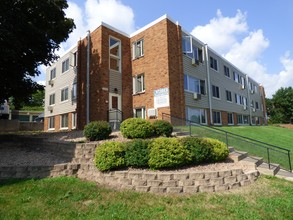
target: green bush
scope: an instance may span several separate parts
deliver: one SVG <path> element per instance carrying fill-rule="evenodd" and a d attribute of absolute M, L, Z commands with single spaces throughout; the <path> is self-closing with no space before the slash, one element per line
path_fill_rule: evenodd
<path fill-rule="evenodd" d="M 138 118 L 130 118 L 123 121 L 120 126 L 120 130 L 123 136 L 123 137 L 132 139 L 135 138 L 148 138 L 152 136 L 153 136 L 153 128 L 152 124 L 148 121 L 144 119 Z"/>
<path fill-rule="evenodd" d="M 125 162 L 124 155 L 125 155 L 124 144 L 119 142 L 105 142 L 97 147 L 96 149 L 95 156 L 95 164 L 97 168 L 101 171 L 106 171 L 114 169 L 121 168 L 125 166 Z"/>
<path fill-rule="evenodd" d="M 108 139 L 112 131 L 110 126 L 108 122 L 104 121 L 94 121 L 92 122 L 91 122 L 84 127 L 84 132 L 83 130 L 84 135 L 87 139 L 91 141 L 95 141 L 99 140 Z"/>
<path fill-rule="evenodd" d="M 146 167 L 148 166 L 149 154 L 149 150 L 148 146 L 150 142 L 149 140 L 136 139 L 129 142 L 126 142 L 125 145 L 126 150 L 125 155 L 125 160 L 126 166 L 141 167 Z"/>
<path fill-rule="evenodd" d="M 191 159 L 191 155 L 189 151 L 182 145 L 180 143 L 178 139 L 174 138 L 170 138 L 160 137 L 162 138 L 157 138 L 153 140 L 150 146 L 150 152 L 149 167 L 152 169 L 169 168 L 173 168 L 177 167 L 182 166 L 189 163 Z"/>
<path fill-rule="evenodd" d="M 229 155 L 229 151 L 225 143 L 222 142 L 218 140 L 210 138 L 202 138 L 201 140 L 201 144 L 203 147 L 210 148 L 211 151 L 210 156 L 210 162 L 217 162 L 225 160 L 228 156 Z"/>
<path fill-rule="evenodd" d="M 173 131 L 173 126 L 168 121 L 162 120 L 157 120 L 153 122 L 154 131 L 155 135 L 160 136 L 170 137 Z"/>
<path fill-rule="evenodd" d="M 205 144 L 202 144 L 202 138 L 190 137 L 185 137 L 181 139 L 180 138 L 180 143 L 188 149 L 191 154 L 191 164 L 198 164 L 210 161 L 211 157 L 211 151 L 212 151 L 210 146 L 206 146 Z"/>

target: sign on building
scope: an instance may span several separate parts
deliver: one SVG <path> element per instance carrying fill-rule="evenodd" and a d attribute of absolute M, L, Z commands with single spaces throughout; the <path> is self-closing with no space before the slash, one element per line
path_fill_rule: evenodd
<path fill-rule="evenodd" d="M 168 107 L 169 107 L 169 88 L 160 88 L 162 89 L 154 90 L 154 108 Z"/>

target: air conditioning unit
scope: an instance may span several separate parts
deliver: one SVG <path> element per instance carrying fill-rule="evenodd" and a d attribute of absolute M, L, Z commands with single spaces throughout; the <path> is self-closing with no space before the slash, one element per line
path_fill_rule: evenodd
<path fill-rule="evenodd" d="M 194 58 L 192 58 L 192 65 L 194 66 L 198 66 L 199 64 L 199 60 L 198 60 Z"/>
<path fill-rule="evenodd" d="M 193 98 L 194 100 L 198 100 L 201 99 L 201 94 L 195 93 L 193 93 Z"/>
<path fill-rule="evenodd" d="M 247 110 L 247 106 L 245 104 L 243 107 L 244 110 Z"/>
<path fill-rule="evenodd" d="M 244 84 L 243 86 L 242 84 L 240 87 L 241 90 L 244 90 L 245 88 Z"/>
<path fill-rule="evenodd" d="M 49 80 L 48 84 L 52 86 L 53 84 L 54 86 L 54 80 Z"/>
<path fill-rule="evenodd" d="M 49 111 L 53 111 L 53 106 L 48 106 L 47 109 Z"/>
<path fill-rule="evenodd" d="M 254 90 L 250 90 L 250 93 L 253 94 L 254 94 Z"/>
<path fill-rule="evenodd" d="M 254 108 L 252 108 L 252 111 L 255 112 L 257 110 Z"/>
<path fill-rule="evenodd" d="M 148 109 L 148 117 L 157 117 L 157 109 Z"/>

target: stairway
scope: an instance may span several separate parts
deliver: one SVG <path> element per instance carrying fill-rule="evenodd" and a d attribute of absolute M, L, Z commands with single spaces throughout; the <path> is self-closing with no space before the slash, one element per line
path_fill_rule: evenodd
<path fill-rule="evenodd" d="M 263 161 L 263 158 L 253 156 L 249 156 L 247 152 L 239 151 L 237 151 L 233 148 L 235 147 L 228 147 L 229 149 L 229 158 L 236 162 L 241 161 L 245 161 L 250 163 L 254 163 L 257 170 L 262 174 L 275 176 L 277 177 L 286 179 L 290 181 L 293 181 L 293 173 L 280 168 L 280 165 L 278 164 L 269 164 Z"/>

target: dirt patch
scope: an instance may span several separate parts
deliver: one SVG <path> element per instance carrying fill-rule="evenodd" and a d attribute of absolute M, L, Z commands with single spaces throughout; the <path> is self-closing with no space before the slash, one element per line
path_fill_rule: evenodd
<path fill-rule="evenodd" d="M 293 129 L 293 124 L 279 124 L 276 126 L 289 129 Z"/>

